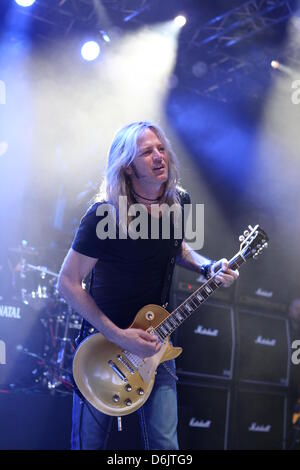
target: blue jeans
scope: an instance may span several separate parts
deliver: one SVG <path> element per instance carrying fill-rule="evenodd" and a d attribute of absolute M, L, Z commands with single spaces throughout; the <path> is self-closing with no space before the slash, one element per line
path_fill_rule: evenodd
<path fill-rule="evenodd" d="M 144 405 L 137 411 L 143 438 L 144 449 L 149 450 L 178 450 L 177 427 L 177 400 L 175 366 L 175 360 L 160 365 L 157 370 L 156 380 L 150 396 Z M 73 406 L 71 446 L 72 450 L 104 450 L 107 446 L 112 424 L 112 419 L 117 419 L 102 413 L 96 409 L 90 404 L 80 398 L 75 391 L 73 399 Z M 122 431 L 119 436 L 122 438 Z"/>

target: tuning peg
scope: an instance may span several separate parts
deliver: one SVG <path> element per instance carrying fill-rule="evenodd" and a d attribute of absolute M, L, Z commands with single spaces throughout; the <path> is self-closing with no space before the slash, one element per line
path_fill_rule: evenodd
<path fill-rule="evenodd" d="M 257 244 L 256 246 L 258 250 L 259 249 L 261 248 L 261 244 Z"/>
<path fill-rule="evenodd" d="M 248 236 L 250 232 L 247 230 L 246 229 L 243 233 L 246 238 Z"/>
<path fill-rule="evenodd" d="M 268 243 L 266 241 L 263 245 L 263 248 L 267 248 L 268 247 Z"/>
<path fill-rule="evenodd" d="M 258 257 L 258 253 L 256 253 L 253 255 L 253 259 L 256 260 Z"/>
<path fill-rule="evenodd" d="M 245 240 L 245 237 L 242 235 L 239 236 L 239 241 L 242 242 Z"/>

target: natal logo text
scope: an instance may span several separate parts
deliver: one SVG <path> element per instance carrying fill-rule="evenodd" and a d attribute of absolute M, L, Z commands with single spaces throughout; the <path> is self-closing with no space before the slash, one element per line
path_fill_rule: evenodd
<path fill-rule="evenodd" d="M 21 319 L 20 310 L 20 308 L 18 307 L 6 305 L 0 305 L 0 317 L 11 318 L 17 319 Z"/>

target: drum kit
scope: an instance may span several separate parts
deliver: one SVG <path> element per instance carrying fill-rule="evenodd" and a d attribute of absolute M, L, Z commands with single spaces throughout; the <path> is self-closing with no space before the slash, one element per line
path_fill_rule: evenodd
<path fill-rule="evenodd" d="M 81 318 L 60 296 L 56 286 L 58 274 L 44 266 L 27 262 L 39 259 L 39 250 L 28 246 L 26 241 L 19 247 L 8 250 L 19 258 L 15 263 L 9 263 L 13 288 L 9 294 L 2 295 L 0 284 L 0 343 L 4 345 L 4 353 L 0 358 L 0 390 L 46 390 L 52 392 L 70 393 L 73 389 L 72 376 L 72 360 L 75 347 L 75 340 L 81 329 Z"/>

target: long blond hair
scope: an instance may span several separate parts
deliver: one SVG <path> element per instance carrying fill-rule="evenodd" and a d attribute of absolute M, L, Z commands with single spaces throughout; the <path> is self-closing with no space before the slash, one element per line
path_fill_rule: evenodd
<path fill-rule="evenodd" d="M 124 171 L 132 164 L 137 152 L 137 142 L 140 136 L 148 129 L 152 130 L 162 142 L 166 150 L 168 158 L 168 179 L 164 185 L 164 191 L 161 198 L 161 203 L 165 203 L 170 206 L 173 204 L 179 204 L 180 200 L 178 190 L 182 190 L 179 184 L 179 167 L 177 158 L 172 148 L 170 143 L 162 129 L 155 123 L 148 121 L 140 121 L 131 123 L 119 129 L 114 138 L 108 154 L 108 161 L 104 179 L 97 194 L 94 199 L 94 202 L 105 201 L 111 203 L 118 211 L 119 196 L 127 196 L 127 202 L 128 206 L 134 202 L 132 197 L 130 176 Z"/>

